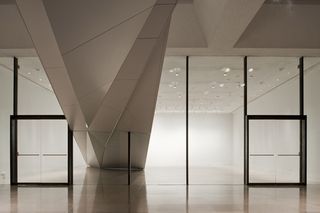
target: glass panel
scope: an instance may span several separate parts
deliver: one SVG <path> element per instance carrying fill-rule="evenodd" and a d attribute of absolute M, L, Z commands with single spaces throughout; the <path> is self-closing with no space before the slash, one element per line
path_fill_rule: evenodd
<path fill-rule="evenodd" d="M 300 133 L 299 120 L 250 120 L 249 127 L 249 179 L 251 183 L 258 182 L 299 182 L 300 150 Z"/>
<path fill-rule="evenodd" d="M 279 182 L 291 182 L 295 183 L 299 182 L 299 171 L 300 161 L 300 157 L 299 155 L 293 156 L 282 156 L 278 155 L 276 159 L 277 166 L 275 167 L 277 168 L 276 173 L 276 181 Z"/>
<path fill-rule="evenodd" d="M 21 57 L 18 59 L 19 67 L 19 72 L 18 85 L 19 83 L 18 92 L 19 103 L 18 110 L 18 114 L 63 114 L 59 104 L 55 95 L 45 72 L 38 57 Z"/>
<path fill-rule="evenodd" d="M 259 155 L 256 156 L 250 155 L 249 160 L 249 182 L 253 183 L 257 182 L 258 183 L 264 182 L 266 183 L 270 182 L 272 183 L 276 182 L 276 178 L 275 169 L 276 168 L 274 155 L 267 156 Z"/>
<path fill-rule="evenodd" d="M 319 153 L 320 147 L 320 136 L 319 132 L 320 120 L 320 103 L 319 99 L 320 65 L 320 57 L 304 57 L 305 79 L 305 92 L 304 90 L 305 98 L 305 113 L 307 116 L 307 150 L 307 179 L 308 183 L 316 184 L 320 184 L 320 172 L 319 167 L 320 157 Z"/>
<path fill-rule="evenodd" d="M 185 102 L 186 94 L 185 86 L 186 76 L 185 67 L 186 61 L 186 57 L 166 57 L 164 62 L 157 102 L 156 109 L 148 151 L 145 173 L 146 183 L 149 184 L 185 184 L 186 176 L 185 162 L 186 157 L 185 152 L 186 148 L 185 144 L 186 134 L 186 122 L 185 118 L 186 108 Z"/>
<path fill-rule="evenodd" d="M 39 121 L 31 120 L 19 120 L 18 123 L 18 182 L 41 182 L 41 130 L 41 124 Z"/>
<path fill-rule="evenodd" d="M 299 65 L 299 59 L 295 57 L 248 57 L 248 114 L 299 114 L 299 82 L 298 78 L 299 74 L 298 63 Z"/>
<path fill-rule="evenodd" d="M 18 120 L 18 182 L 67 182 L 67 145 L 68 141 L 67 134 L 67 124 L 65 120 Z"/>
<path fill-rule="evenodd" d="M 13 102 L 13 59 L 6 57 L 0 57 L 0 184 L 8 184 L 10 181 L 10 124 L 9 120 L 11 114 L 12 116 Z"/>
<path fill-rule="evenodd" d="M 41 120 L 43 121 L 38 121 L 41 125 L 41 154 L 42 152 L 41 161 L 41 182 L 68 182 L 67 175 L 67 161 L 68 163 L 67 155 L 68 151 L 67 150 L 68 141 L 67 130 L 67 122 L 64 120 Z"/>
<path fill-rule="evenodd" d="M 242 111 L 238 110 L 243 104 L 243 58 L 239 57 L 190 57 L 189 86 L 189 133 L 190 147 L 189 151 L 190 165 L 190 184 L 243 184 L 242 168 L 243 156 L 239 155 L 242 151 L 243 144 L 242 137 L 238 140 L 234 140 L 233 135 L 239 133 L 237 126 L 244 122 L 241 117 Z M 234 113 L 237 110 L 236 121 L 234 125 Z"/>

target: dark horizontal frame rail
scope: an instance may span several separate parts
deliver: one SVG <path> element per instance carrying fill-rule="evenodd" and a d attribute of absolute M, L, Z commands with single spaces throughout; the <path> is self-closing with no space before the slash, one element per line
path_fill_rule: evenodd
<path fill-rule="evenodd" d="M 64 115 L 10 115 L 11 119 L 16 120 L 64 120 L 66 119 Z"/>
<path fill-rule="evenodd" d="M 301 187 L 306 185 L 302 183 L 295 183 L 297 182 L 289 183 L 284 183 L 278 182 L 280 183 L 270 182 L 271 183 L 261 182 L 262 183 L 257 182 L 251 183 L 253 182 L 249 182 L 247 185 L 251 187 L 272 187 L 276 186 L 283 187 Z"/>
<path fill-rule="evenodd" d="M 307 115 L 248 115 L 246 116 L 248 120 L 306 120 Z"/>

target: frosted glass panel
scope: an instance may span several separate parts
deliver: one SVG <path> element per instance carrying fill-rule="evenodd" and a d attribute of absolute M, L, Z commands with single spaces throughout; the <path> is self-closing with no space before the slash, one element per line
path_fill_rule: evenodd
<path fill-rule="evenodd" d="M 278 155 L 276 163 L 277 163 L 276 177 L 276 181 L 279 182 L 299 182 L 299 168 L 300 156 L 280 156 Z"/>
<path fill-rule="evenodd" d="M 63 156 L 64 155 L 55 155 L 49 156 L 44 155 L 42 156 L 41 171 L 41 178 L 42 182 L 66 182 L 68 181 L 67 168 L 67 155 Z"/>
<path fill-rule="evenodd" d="M 42 141 L 41 148 L 43 153 L 47 154 L 51 153 L 55 154 L 58 153 L 63 154 L 67 154 L 67 124 L 65 120 L 44 120 L 42 121 L 38 121 L 41 123 L 42 133 Z"/>
<path fill-rule="evenodd" d="M 41 150 L 41 124 L 39 121 L 31 120 L 19 120 L 18 123 L 18 153 L 21 154 L 40 154 Z"/>
<path fill-rule="evenodd" d="M 279 183 L 284 182 L 299 182 L 300 150 L 300 143 L 299 139 L 300 137 L 299 120 L 250 120 L 249 127 L 249 178 L 250 182 L 275 182 Z"/>
<path fill-rule="evenodd" d="M 19 155 L 18 158 L 18 182 L 41 182 L 41 173 L 40 169 L 41 163 L 40 155 L 36 155 L 36 154 L 32 156 L 23 156 Z"/>
<path fill-rule="evenodd" d="M 275 159 L 273 155 L 269 155 L 271 156 L 250 156 L 249 159 L 250 163 L 249 170 L 250 177 L 249 175 L 249 181 L 252 183 L 258 182 L 259 183 L 264 182 L 268 183 L 269 182 L 276 182 L 276 178 L 275 171 L 276 168 Z"/>
<path fill-rule="evenodd" d="M 67 182 L 67 145 L 68 141 L 67 132 L 67 122 L 64 120 L 18 120 L 18 182 Z"/>

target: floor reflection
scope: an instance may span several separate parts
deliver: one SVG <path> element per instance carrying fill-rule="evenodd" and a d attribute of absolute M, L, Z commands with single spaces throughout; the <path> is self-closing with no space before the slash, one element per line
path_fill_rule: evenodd
<path fill-rule="evenodd" d="M 145 184 L 145 176 L 144 172 L 134 172 L 132 178 L 132 186 L 127 186 L 125 182 L 127 179 L 126 172 L 122 171 L 108 171 L 88 168 L 81 171 L 75 171 L 75 185 L 68 187 L 11 187 L 8 185 L 0 185 L 0 212 L 111 212 L 115 213 L 120 212 L 197 212 L 264 212 L 320 212 L 320 185 L 310 185 L 306 188 L 292 187 L 283 187 L 279 188 L 267 187 L 263 188 L 257 187 L 248 187 L 241 185 L 191 185 L 187 187 L 184 185 L 155 185 Z"/>

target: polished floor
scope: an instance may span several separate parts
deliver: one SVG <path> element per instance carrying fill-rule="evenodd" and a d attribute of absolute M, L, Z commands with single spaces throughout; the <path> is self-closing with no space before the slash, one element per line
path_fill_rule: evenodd
<path fill-rule="evenodd" d="M 126 171 L 103 171 L 91 168 L 75 170 L 75 184 L 71 187 L 40 187 L 28 186 L 10 187 L 10 185 L 0 185 L 0 212 L 103 212 L 122 213 L 129 212 L 164 212 L 168 213 L 189 212 L 203 213 L 210 212 L 297 212 L 320 212 L 320 185 L 310 185 L 301 188 L 297 187 L 283 187 L 279 188 L 267 187 L 263 188 L 259 187 L 249 187 L 239 184 L 208 184 L 199 185 L 195 184 L 187 187 L 182 184 L 148 184 L 148 175 L 141 172 L 134 172 L 133 177 L 133 183 L 130 187 L 126 185 Z M 158 174 L 164 177 L 165 174 Z"/>

